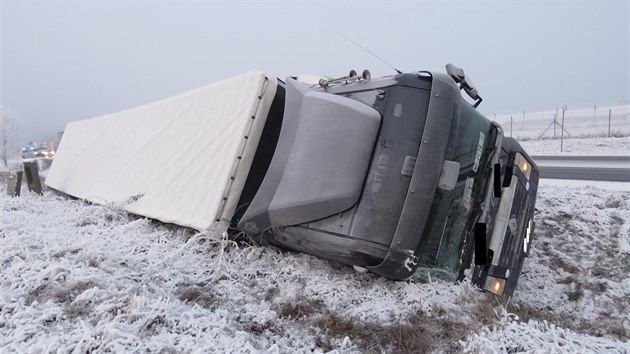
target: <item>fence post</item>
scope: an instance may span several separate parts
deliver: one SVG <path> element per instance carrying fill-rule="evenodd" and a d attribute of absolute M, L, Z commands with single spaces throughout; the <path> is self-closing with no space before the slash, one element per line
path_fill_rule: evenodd
<path fill-rule="evenodd" d="M 563 152 L 563 144 L 564 128 L 565 112 L 565 108 L 563 105 L 562 116 L 561 134 L 561 152 Z"/>
<path fill-rule="evenodd" d="M 23 172 L 21 171 L 11 171 L 8 178 L 7 183 L 7 193 L 9 196 L 16 197 L 20 196 L 22 180 Z"/>
<path fill-rule="evenodd" d="M 37 162 L 35 160 L 31 161 L 23 162 L 26 180 L 29 191 L 33 192 L 37 194 L 42 194 L 42 188 L 40 179 L 39 174 Z"/>
<path fill-rule="evenodd" d="M 612 136 L 611 135 L 611 109 L 609 109 L 608 122 L 608 137 Z"/>

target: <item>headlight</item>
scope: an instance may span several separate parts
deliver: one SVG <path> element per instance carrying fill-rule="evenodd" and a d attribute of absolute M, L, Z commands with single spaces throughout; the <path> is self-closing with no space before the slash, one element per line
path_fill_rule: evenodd
<path fill-rule="evenodd" d="M 505 287 L 506 279 L 497 278 L 492 276 L 487 276 L 484 287 L 484 290 L 488 291 L 496 295 L 501 296 L 502 296 Z"/>

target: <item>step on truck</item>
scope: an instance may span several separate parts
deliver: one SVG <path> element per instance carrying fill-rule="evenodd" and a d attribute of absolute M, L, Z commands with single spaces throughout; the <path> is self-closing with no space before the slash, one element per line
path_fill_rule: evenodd
<path fill-rule="evenodd" d="M 466 271 L 478 287 L 500 296 L 512 296 L 532 241 L 534 208 L 539 176 L 538 168 L 522 147 L 476 109 L 482 98 L 461 69 L 449 64 L 445 73 L 422 71 L 371 79 L 369 72 L 306 84 L 292 76 L 283 81 L 258 71 L 127 111 L 68 124 L 46 182 L 51 188 L 98 203 L 114 203 L 133 213 L 205 231 L 247 235 L 254 240 L 353 266 L 394 280 L 463 279 Z"/>

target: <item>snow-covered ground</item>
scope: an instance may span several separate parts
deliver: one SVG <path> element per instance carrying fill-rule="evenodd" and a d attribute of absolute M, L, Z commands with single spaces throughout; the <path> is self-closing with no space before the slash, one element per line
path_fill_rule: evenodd
<path fill-rule="evenodd" d="M 380 352 L 564 352 L 625 353 L 630 351 L 630 192 L 597 188 L 550 185 L 542 181 L 538 195 L 535 236 L 531 255 L 526 263 L 515 297 L 508 301 L 478 291 L 467 282 L 456 284 L 435 281 L 424 285 L 391 281 L 302 254 L 283 252 L 274 248 L 233 243 L 220 235 L 204 234 L 126 214 L 115 206 L 92 205 L 47 191 L 41 197 L 27 193 L 17 198 L 6 197 L 6 183 L 0 185 L 0 343 L 3 352 L 200 352 Z M 587 152 L 599 153 L 599 143 L 616 144 L 616 140 L 598 138 Z"/>
<path fill-rule="evenodd" d="M 617 137 L 630 135 L 630 105 L 605 106 L 575 109 L 570 107 L 564 114 L 564 137 L 579 137 L 583 138 L 594 137 Z M 502 125 L 506 136 L 512 136 L 520 140 L 536 140 L 552 138 L 560 138 L 562 134 L 562 108 L 555 110 L 535 112 L 522 112 L 498 116 L 488 115 Z"/>
<path fill-rule="evenodd" d="M 626 155 L 630 155 L 630 137 L 613 137 L 609 138 L 569 138 L 564 140 L 562 152 L 561 151 L 561 139 L 529 140 L 519 142 L 530 155 Z"/>

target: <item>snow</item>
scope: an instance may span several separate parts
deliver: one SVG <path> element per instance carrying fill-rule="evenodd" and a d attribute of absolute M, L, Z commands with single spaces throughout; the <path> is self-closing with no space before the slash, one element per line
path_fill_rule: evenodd
<path fill-rule="evenodd" d="M 562 152 L 560 151 L 561 143 L 560 139 L 530 140 L 520 141 L 520 143 L 529 155 L 622 155 L 630 156 L 630 137 L 624 137 L 598 138 L 572 138 L 564 140 Z"/>
<path fill-rule="evenodd" d="M 565 111 L 564 126 L 565 130 L 564 137 L 577 137 L 584 138 L 595 137 L 626 136 L 630 135 L 630 105 L 605 106 L 588 108 L 569 109 Z M 519 140 L 537 140 L 555 137 L 559 139 L 562 134 L 562 109 L 537 112 L 523 112 L 498 116 L 490 116 L 504 128 L 506 136 L 511 136 Z M 555 115 L 557 124 L 555 130 L 553 124 Z M 609 130 L 609 109 L 610 111 L 610 133 Z"/>
<path fill-rule="evenodd" d="M 463 298 L 481 299 L 482 295 L 467 284 L 412 284 L 390 281 L 368 274 L 361 274 L 306 255 L 280 252 L 274 248 L 238 245 L 212 234 L 199 233 L 128 215 L 115 208 L 93 205 L 59 196 L 47 191 L 44 196 L 26 195 L 19 198 L 2 197 L 2 247 L 0 345 L 10 351 L 73 351 L 100 350 L 125 351 L 146 350 L 258 352 L 277 347 L 281 352 L 317 349 L 319 336 L 329 337 L 332 348 L 351 352 L 360 350 L 343 336 L 338 338 L 310 325 L 333 312 L 345 319 L 385 325 L 419 312 L 448 311 L 454 316 L 472 317 L 474 304 L 459 304 Z M 304 307 L 303 315 L 290 309 L 297 305 Z"/>
<path fill-rule="evenodd" d="M 630 224 L 630 192 L 605 191 L 590 187 L 578 189 L 568 187 L 562 188 L 543 186 L 538 195 L 536 234 L 531 257 L 525 264 L 519 289 L 514 298 L 515 303 L 542 311 L 552 318 L 595 335 L 616 332 L 630 338 L 630 254 L 627 246 L 630 239 L 628 228 Z"/>
<path fill-rule="evenodd" d="M 612 191 L 630 191 L 630 183 L 624 182 L 591 181 L 585 180 L 575 180 L 553 179 L 541 179 L 539 183 L 541 185 L 557 188 L 571 187 L 574 188 L 593 188 Z"/>
<path fill-rule="evenodd" d="M 474 334 L 469 341 L 463 343 L 463 352 L 504 352 L 508 353 L 521 352 L 552 353 L 556 352 L 567 353 L 583 353 L 587 352 L 596 353 L 611 353 L 623 350 L 628 350 L 629 346 L 619 346 L 607 339 L 588 336 L 558 327 L 545 321 L 541 322 L 536 321 L 520 322 L 509 318 L 496 326 L 486 327 L 479 333 Z"/>
<path fill-rule="evenodd" d="M 47 189 L 42 197 L 24 191 L 19 198 L 8 198 L 4 181 L 0 186 L 0 346 L 3 352 L 61 353 L 93 351 L 134 352 L 226 352 L 261 353 L 308 352 L 354 353 L 367 352 L 439 352 L 506 353 L 511 352 L 630 353 L 630 190 L 613 183 L 542 180 L 539 188 L 531 255 L 526 261 L 515 296 L 509 301 L 477 290 L 466 281 L 457 284 L 434 281 L 424 284 L 391 281 L 374 275 L 305 255 L 229 240 L 222 234 L 197 231 L 128 214 L 116 204 L 96 205 L 57 194 Z M 584 153 L 603 155 L 630 146 L 626 138 L 579 139 Z M 534 142 L 527 149 L 533 156 L 548 148 L 546 140 Z"/>

